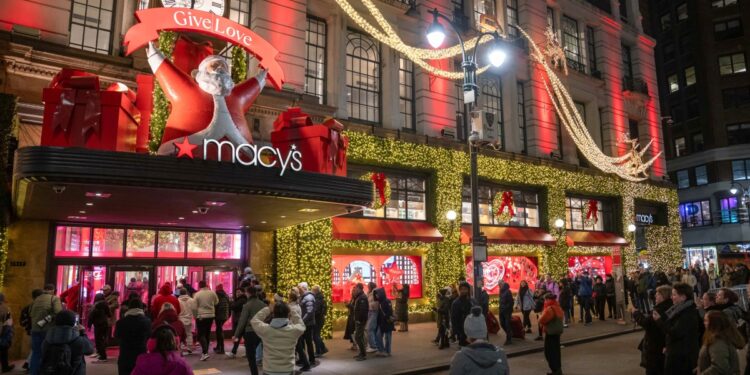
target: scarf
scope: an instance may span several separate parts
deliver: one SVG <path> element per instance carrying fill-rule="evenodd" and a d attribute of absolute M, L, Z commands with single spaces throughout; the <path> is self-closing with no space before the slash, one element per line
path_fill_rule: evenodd
<path fill-rule="evenodd" d="M 684 310 L 690 307 L 690 306 L 694 306 L 694 302 L 692 300 L 688 300 L 684 302 L 676 305 L 674 305 L 667 310 L 666 313 L 668 320 L 670 320 Z"/>

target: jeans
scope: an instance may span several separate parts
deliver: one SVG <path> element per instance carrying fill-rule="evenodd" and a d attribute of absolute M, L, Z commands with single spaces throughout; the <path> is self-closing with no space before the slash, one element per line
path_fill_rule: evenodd
<path fill-rule="evenodd" d="M 316 324 L 313 331 L 313 339 L 315 346 L 315 351 L 316 355 L 321 355 L 328 351 L 322 338 L 321 334 L 324 323 L 323 318 L 319 323 L 316 318 Z"/>
<path fill-rule="evenodd" d="M 531 326 L 530 313 L 533 311 L 531 310 L 524 310 L 523 312 L 522 310 L 523 320 L 523 327 L 529 329 L 531 329 L 532 324 Z"/>
<path fill-rule="evenodd" d="M 314 326 L 307 326 L 304 333 L 302 337 L 305 345 L 307 349 L 307 353 L 310 364 L 315 364 L 315 351 L 313 343 L 313 336 Z"/>
<path fill-rule="evenodd" d="M 512 328 L 511 324 L 512 310 L 507 311 L 500 311 L 499 316 L 500 314 L 500 324 L 502 328 L 506 335 L 506 342 L 510 342 L 512 338 Z"/>
<path fill-rule="evenodd" d="M 366 345 L 364 337 L 365 328 L 366 322 L 355 322 L 355 332 L 354 334 L 355 342 L 359 350 L 359 356 L 363 357 L 366 356 Z"/>
<path fill-rule="evenodd" d="M 197 318 L 196 320 L 197 332 L 198 340 L 201 346 L 202 354 L 208 354 L 208 350 L 210 339 L 211 328 L 214 318 Z"/>
<path fill-rule="evenodd" d="M 591 308 L 591 296 L 581 296 L 579 297 L 582 311 L 581 313 L 585 323 L 591 323 L 592 321 Z M 559 341 L 559 336 L 558 339 Z"/>
<path fill-rule="evenodd" d="M 215 323 L 216 327 L 215 333 L 217 342 L 215 348 L 218 354 L 219 353 L 224 353 L 224 335 L 223 326 L 226 321 L 227 320 L 221 320 L 215 319 Z"/>
<path fill-rule="evenodd" d="M 368 319 L 366 324 L 367 335 L 367 339 L 369 347 L 373 349 L 378 349 L 377 340 L 377 324 L 378 310 L 374 311 L 368 311 Z"/>
<path fill-rule="evenodd" d="M 379 329 L 377 330 L 378 340 L 382 348 L 378 348 L 380 352 L 384 352 L 388 354 L 392 354 L 391 353 L 392 331 L 384 332 Z"/>
<path fill-rule="evenodd" d="M 597 296 L 595 300 L 597 313 L 599 317 L 600 320 L 605 320 L 605 308 L 606 296 Z"/>
<path fill-rule="evenodd" d="M 560 335 L 545 335 L 544 342 L 544 354 L 547 361 L 552 374 L 557 374 L 561 373 L 561 354 L 560 339 Z"/>
<path fill-rule="evenodd" d="M 612 318 L 618 318 L 618 313 L 616 305 L 616 296 L 612 295 L 606 297 L 607 305 L 607 309 L 609 313 L 609 317 Z"/>
<path fill-rule="evenodd" d="M 263 350 L 264 348 L 262 340 L 259 343 L 259 344 L 256 349 L 256 359 L 259 363 L 262 362 L 263 358 Z"/>
<path fill-rule="evenodd" d="M 98 359 L 103 360 L 107 359 L 107 354 L 106 352 L 108 336 L 109 336 L 109 328 L 106 324 L 102 326 L 94 325 L 94 332 L 96 351 L 98 355 Z"/>
<path fill-rule="evenodd" d="M 258 375 L 258 370 L 256 354 L 256 349 L 260 341 L 260 340 L 256 333 L 251 331 L 244 332 L 244 336 L 246 352 L 249 367 L 252 375 Z"/>
<path fill-rule="evenodd" d="M 33 375 L 38 375 L 40 369 L 42 358 L 42 344 L 46 336 L 47 331 L 42 331 L 38 332 L 32 332 L 31 336 L 32 342 L 32 355 L 30 365 L 30 373 Z"/>
<path fill-rule="evenodd" d="M 565 308 L 564 311 L 564 324 L 569 324 L 571 320 L 571 313 L 573 309 L 569 308 Z"/>
<path fill-rule="evenodd" d="M 297 343 L 295 347 L 295 351 L 302 368 L 310 368 L 311 360 L 314 361 L 315 358 L 309 359 L 304 349 L 305 342 L 304 341 L 304 337 L 300 336 L 297 341 Z"/>

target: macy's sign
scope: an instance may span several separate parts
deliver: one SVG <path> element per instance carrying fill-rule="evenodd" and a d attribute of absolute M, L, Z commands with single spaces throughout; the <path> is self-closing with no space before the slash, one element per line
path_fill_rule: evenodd
<path fill-rule="evenodd" d="M 267 146 L 259 146 L 252 144 L 244 143 L 236 146 L 232 143 L 228 141 L 219 141 L 212 139 L 203 139 L 203 155 L 204 161 L 208 159 L 222 161 L 222 155 L 230 155 L 232 163 L 238 163 L 247 166 L 260 166 L 268 168 L 278 167 L 282 168 L 280 174 L 282 177 L 288 168 L 296 172 L 302 170 L 302 153 L 293 145 L 285 157 L 278 148 Z M 215 145 L 215 154 L 210 153 L 209 148 L 210 145 Z M 209 158 L 212 154 L 216 158 Z M 227 153 L 224 153 L 225 146 Z"/>

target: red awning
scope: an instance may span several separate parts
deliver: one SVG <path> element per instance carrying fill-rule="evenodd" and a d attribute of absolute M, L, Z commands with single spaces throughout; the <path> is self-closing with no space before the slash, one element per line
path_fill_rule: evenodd
<path fill-rule="evenodd" d="M 431 223 L 420 221 L 392 220 L 343 217 L 334 217 L 332 221 L 333 223 L 333 238 L 341 240 L 373 240 L 396 241 L 439 242 L 443 240 L 441 233 Z"/>
<path fill-rule="evenodd" d="M 567 240 L 577 246 L 623 246 L 629 244 L 626 240 L 616 234 L 608 232 L 584 231 L 577 231 L 567 230 Z"/>
<path fill-rule="evenodd" d="M 481 230 L 488 239 L 488 243 L 499 244 L 526 244 L 549 245 L 554 245 L 556 242 L 552 236 L 541 228 L 515 227 L 481 226 Z M 470 242 L 471 234 L 471 225 L 463 225 L 461 229 L 461 243 L 466 244 Z"/>

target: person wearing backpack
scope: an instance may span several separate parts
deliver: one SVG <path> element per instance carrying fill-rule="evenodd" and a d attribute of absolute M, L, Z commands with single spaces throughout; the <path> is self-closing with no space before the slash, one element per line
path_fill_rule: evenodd
<path fill-rule="evenodd" d="M 40 351 L 41 359 L 39 374 L 44 375 L 85 375 L 86 371 L 85 356 L 94 353 L 94 347 L 85 333 L 85 328 L 77 322 L 77 315 L 71 310 L 62 310 L 55 315 L 53 325 L 48 330 Z"/>
<path fill-rule="evenodd" d="M 50 284 L 46 284 L 43 290 L 43 294 L 37 297 L 32 304 L 30 309 L 30 313 L 32 324 L 31 332 L 32 344 L 32 353 L 30 365 L 30 371 L 32 375 L 39 375 L 42 358 L 42 345 L 48 332 L 54 325 L 53 319 L 62 309 L 62 305 L 60 299 L 54 295 L 55 289 L 54 285 Z"/>
<path fill-rule="evenodd" d="M 31 313 L 30 313 L 33 302 L 37 297 L 43 294 L 42 289 L 33 289 L 32 292 L 32 303 L 28 304 L 21 311 L 19 324 L 25 330 L 27 335 L 31 337 L 32 323 Z M 24 370 L 28 371 L 31 358 L 31 350 L 22 367 Z"/>
<path fill-rule="evenodd" d="M 151 332 L 151 320 L 145 316 L 142 302 L 138 299 L 133 299 L 128 302 L 128 309 L 123 318 L 116 322 L 114 335 L 120 342 L 120 352 L 117 363 L 119 375 L 130 375 L 135 365 L 137 357 L 141 354 L 147 352 L 147 341 Z"/>
<path fill-rule="evenodd" d="M 549 293 L 545 295 L 544 310 L 539 320 L 539 322 L 545 334 L 544 339 L 544 348 L 545 358 L 547 361 L 552 375 L 562 375 L 561 364 L 561 357 L 560 338 L 563 331 L 563 322 L 564 314 L 554 294 Z"/>

